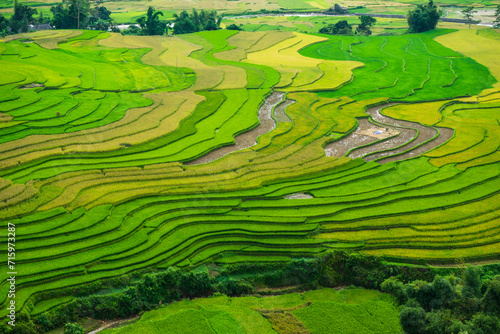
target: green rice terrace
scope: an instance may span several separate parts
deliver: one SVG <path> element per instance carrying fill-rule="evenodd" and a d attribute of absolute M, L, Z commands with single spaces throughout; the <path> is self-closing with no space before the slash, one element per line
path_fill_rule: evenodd
<path fill-rule="evenodd" d="M 314 256 L 329 250 L 353 250 L 362 254 L 380 256 L 395 263 L 440 264 L 500 260 L 500 33 L 492 29 L 437 30 L 425 33 L 394 36 L 333 36 L 284 31 L 239 31 L 222 30 L 174 36 L 126 36 L 98 31 L 54 30 L 10 36 L 0 40 L 0 223 L 16 225 L 16 305 L 19 309 L 33 301 L 36 313 L 68 302 L 72 295 L 39 302 L 40 294 L 82 285 L 150 268 L 187 267 L 211 261 L 218 264 L 286 261 L 294 257 Z M 182 310 L 168 317 L 226 317 L 224 306 L 208 311 L 202 306 L 182 304 Z M 0 272 L 1 316 L 7 313 L 8 273 Z M 292 311 L 307 325 L 316 303 Z M 7 246 L 7 233 L 2 233 L 0 241 Z M 7 263 L 7 247 L 1 249 Z"/>
<path fill-rule="evenodd" d="M 255 297 L 239 297 L 231 298 L 224 296 L 209 298 L 203 298 L 175 303 L 161 309 L 145 313 L 139 321 L 127 327 L 104 330 L 102 334 L 123 334 L 142 333 L 146 334 L 169 333 L 243 333 L 270 334 L 278 332 L 299 333 L 326 333 L 333 325 L 341 333 L 401 333 L 401 327 L 398 320 L 398 313 L 389 295 L 371 290 L 357 289 L 337 291 L 332 289 L 321 289 L 312 291 L 259 298 Z"/>

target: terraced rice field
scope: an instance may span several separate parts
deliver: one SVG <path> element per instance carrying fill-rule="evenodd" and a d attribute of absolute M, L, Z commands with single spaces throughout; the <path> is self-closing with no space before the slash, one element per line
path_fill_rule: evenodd
<path fill-rule="evenodd" d="M 376 291 L 360 289 L 344 290 L 323 289 L 310 291 L 301 294 L 297 293 L 267 297 L 242 297 L 230 298 L 225 296 L 195 299 L 191 301 L 178 302 L 161 309 L 146 313 L 141 316 L 140 320 L 130 325 L 104 330 L 102 334 L 114 334 L 137 333 L 152 334 L 168 332 L 185 333 L 283 333 L 288 332 L 323 333 L 331 331 L 332 323 L 338 332 L 347 333 L 400 333 L 402 329 L 399 324 L 398 312 L 389 296 Z"/>
<path fill-rule="evenodd" d="M 500 53 L 497 31 L 439 31 L 416 35 L 337 38 L 282 31 L 238 32 L 222 30 L 175 37 L 136 37 L 92 31 L 56 31 L 22 35 L 0 41 L 0 221 L 3 227 L 9 222 L 16 225 L 17 306 L 43 300 L 43 292 L 56 291 L 144 269 L 195 265 L 210 260 L 220 263 L 255 261 L 279 261 L 296 256 L 307 256 L 333 249 L 349 249 L 402 262 L 454 263 L 458 260 L 498 260 L 500 252 L 499 214 L 499 153 L 500 69 L 496 55 Z M 67 297 L 44 301 L 39 308 L 49 308 L 69 301 Z M 2 299 L 7 297 L 6 276 L 2 272 L 0 288 Z"/>

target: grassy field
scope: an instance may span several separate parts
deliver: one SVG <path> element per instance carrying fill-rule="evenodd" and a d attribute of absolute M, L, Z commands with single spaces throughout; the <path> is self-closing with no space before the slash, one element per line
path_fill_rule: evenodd
<path fill-rule="evenodd" d="M 132 324 L 119 326 L 118 328 L 104 330 L 102 334 L 116 334 L 135 333 L 153 334 L 166 332 L 187 333 L 290 333 L 294 332 L 321 333 L 401 333 L 397 311 L 389 295 L 382 294 L 376 291 L 359 289 L 345 290 L 322 289 L 305 292 L 268 297 L 235 297 L 231 298 L 224 296 L 180 302 L 175 303 L 163 308 L 143 314 L 140 319 Z"/>
<path fill-rule="evenodd" d="M 170 37 L 141 37 L 91 31 L 52 31 L 12 36 L 0 41 L 0 224 L 16 224 L 17 306 L 33 301 L 36 314 L 69 301 L 73 296 L 60 296 L 52 300 L 39 300 L 40 293 L 86 284 L 148 268 L 162 269 L 172 265 L 186 267 L 209 261 L 232 263 L 255 261 L 281 261 L 299 256 L 310 256 L 331 249 L 350 249 L 369 254 L 384 256 L 396 262 L 455 263 L 458 257 L 466 261 L 497 260 L 500 253 L 498 230 L 499 177 L 498 114 L 500 106 L 499 32 L 490 29 L 446 30 L 403 36 L 337 37 L 272 29 L 240 32 L 223 30 Z M 417 130 L 407 141 L 421 143 L 413 147 L 406 142 L 391 144 L 391 137 L 350 144 L 360 122 L 368 122 L 372 133 L 392 126 L 397 131 L 412 130 L 416 123 L 437 134 L 423 140 Z M 260 107 L 276 125 L 256 135 L 247 147 L 207 163 L 189 164 L 210 152 L 233 145 L 238 135 L 258 130 Z M 171 319 L 191 319 L 200 331 L 209 331 L 212 322 L 236 329 L 244 325 L 222 312 L 213 319 L 203 310 L 188 307 Z M 313 332 L 323 332 L 318 316 L 328 320 L 332 317 L 319 302 L 286 313 Z M 350 149 L 364 147 L 385 156 L 381 163 L 325 154 L 325 146 L 346 140 Z M 353 321 L 360 307 L 335 305 L 330 309 L 350 315 L 339 320 L 338 327 Z M 286 107 L 278 117 L 277 106 L 265 102 L 274 90 L 285 93 Z M 6 273 L 0 274 L 0 304 L 5 306 L 8 287 Z M 271 330 L 276 315 L 256 315 Z M 356 317 L 356 329 L 362 332 L 372 320 Z M 383 115 L 413 123 L 389 124 Z M 287 18 L 276 18 L 280 26 L 296 24 Z M 153 324 L 141 320 L 137 323 L 149 329 Z M 371 331 L 384 332 L 384 326 L 379 324 Z M 372 112 L 381 104 L 380 117 Z M 376 315 L 377 306 L 366 310 Z M 448 130 L 450 139 L 440 138 Z"/>

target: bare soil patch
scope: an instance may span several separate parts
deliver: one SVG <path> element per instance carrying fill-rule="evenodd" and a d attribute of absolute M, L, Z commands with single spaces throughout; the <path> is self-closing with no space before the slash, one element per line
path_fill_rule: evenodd
<path fill-rule="evenodd" d="M 31 84 L 19 87 L 19 89 L 28 89 L 33 88 L 40 87 L 44 88 L 45 86 L 43 84 L 33 83 Z"/>
<path fill-rule="evenodd" d="M 293 193 L 295 194 L 290 194 L 283 197 L 286 199 L 310 199 L 315 197 L 309 194 L 301 193 Z"/>

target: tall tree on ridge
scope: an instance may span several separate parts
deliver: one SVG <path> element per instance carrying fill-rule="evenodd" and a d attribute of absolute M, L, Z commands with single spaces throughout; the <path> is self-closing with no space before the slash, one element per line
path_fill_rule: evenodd
<path fill-rule="evenodd" d="M 77 29 L 80 29 L 80 21 L 84 21 L 88 18 L 90 11 L 90 5 L 89 0 L 70 0 L 70 4 L 76 9 Z"/>
<path fill-rule="evenodd" d="M 417 8 L 409 11 L 407 16 L 407 20 L 409 25 L 409 32 L 416 33 L 423 32 L 435 29 L 438 21 L 441 15 L 441 10 L 430 0 L 426 7 L 421 4 L 417 5 Z"/>
<path fill-rule="evenodd" d="M 469 26 L 469 30 L 472 23 L 478 23 L 481 21 L 479 20 L 473 20 L 474 14 L 478 12 L 475 9 L 474 11 L 474 6 L 470 6 L 463 10 L 461 12 Z"/>

